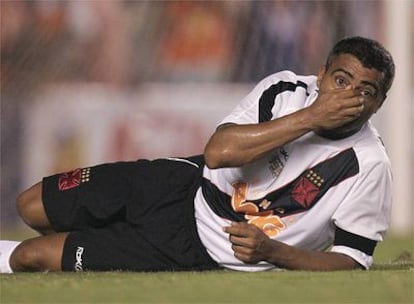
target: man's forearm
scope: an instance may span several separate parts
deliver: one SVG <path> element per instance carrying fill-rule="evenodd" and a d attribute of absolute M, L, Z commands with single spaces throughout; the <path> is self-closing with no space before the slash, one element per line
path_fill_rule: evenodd
<path fill-rule="evenodd" d="M 278 119 L 258 124 L 238 125 L 233 124 L 225 125 L 218 129 L 209 141 L 205 149 L 206 165 L 211 168 L 230 167 L 241 166 L 254 160 L 259 158 L 268 152 L 289 142 L 303 135 L 312 130 L 308 110 L 304 109 Z"/>
<path fill-rule="evenodd" d="M 332 252 L 323 252 L 304 250 L 296 247 L 290 246 L 278 241 L 270 240 L 272 249 L 269 252 L 269 257 L 265 260 L 281 268 L 293 270 L 329 271 L 340 270 L 347 270 L 361 267 L 353 259 L 343 254 Z"/>

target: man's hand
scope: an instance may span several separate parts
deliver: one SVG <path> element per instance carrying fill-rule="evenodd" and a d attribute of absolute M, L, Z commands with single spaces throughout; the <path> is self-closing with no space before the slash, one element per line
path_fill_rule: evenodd
<path fill-rule="evenodd" d="M 358 118 L 361 114 L 364 108 L 364 97 L 350 87 L 345 88 L 347 89 L 336 89 L 325 92 L 321 92 L 316 100 L 308 109 L 313 114 L 311 115 L 315 130 L 316 129 L 332 129 L 341 126 Z"/>
<path fill-rule="evenodd" d="M 270 242 L 271 240 L 257 227 L 251 224 L 246 223 L 242 222 L 232 222 L 231 226 L 225 227 L 224 230 L 225 232 L 229 233 L 229 239 L 232 244 L 232 248 L 234 252 L 235 257 L 242 261 L 246 263 L 257 263 L 261 261 L 266 260 L 271 252 Z"/>
<path fill-rule="evenodd" d="M 229 233 L 229 239 L 232 244 L 232 248 L 234 252 L 234 256 L 245 263 L 255 264 L 261 261 L 266 261 L 278 267 L 287 269 L 298 270 L 311 270 L 322 271 L 345 270 L 360 268 L 359 264 L 349 257 L 340 253 L 330 252 L 321 252 L 302 249 L 288 245 L 279 241 L 271 239 L 267 236 L 256 226 L 243 222 L 232 222 L 230 227 L 224 227 L 224 231 Z"/>

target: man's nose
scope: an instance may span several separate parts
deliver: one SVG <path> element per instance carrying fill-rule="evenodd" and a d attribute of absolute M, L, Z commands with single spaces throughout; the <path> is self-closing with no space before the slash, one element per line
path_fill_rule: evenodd
<path fill-rule="evenodd" d="M 362 89 L 362 87 L 358 84 L 351 84 L 351 88 L 354 92 L 357 95 L 361 95 Z"/>

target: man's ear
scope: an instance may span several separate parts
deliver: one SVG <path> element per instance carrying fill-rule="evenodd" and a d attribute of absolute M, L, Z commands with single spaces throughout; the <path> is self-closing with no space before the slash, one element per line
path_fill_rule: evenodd
<path fill-rule="evenodd" d="M 324 76 L 326 72 L 326 66 L 324 65 L 320 67 L 319 70 L 317 78 L 317 85 L 319 89 L 320 87 L 320 85 Z"/>

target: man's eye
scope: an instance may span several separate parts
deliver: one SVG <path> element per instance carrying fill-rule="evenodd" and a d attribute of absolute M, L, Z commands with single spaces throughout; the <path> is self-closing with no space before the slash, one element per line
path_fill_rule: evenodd
<path fill-rule="evenodd" d="M 346 82 L 344 78 L 338 77 L 335 79 L 336 84 L 341 87 L 345 87 L 346 86 Z"/>
<path fill-rule="evenodd" d="M 368 90 L 363 90 L 362 92 L 361 90 L 361 95 L 364 96 L 370 97 L 375 95 L 370 91 Z"/>

